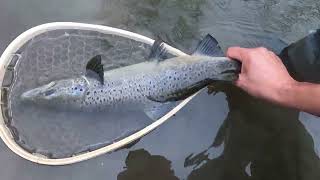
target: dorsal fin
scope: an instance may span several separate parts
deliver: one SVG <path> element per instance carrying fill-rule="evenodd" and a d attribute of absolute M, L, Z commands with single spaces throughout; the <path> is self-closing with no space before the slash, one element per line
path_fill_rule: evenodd
<path fill-rule="evenodd" d="M 148 58 L 150 60 L 154 60 L 161 61 L 167 58 L 166 53 L 167 55 L 167 51 L 164 45 L 164 42 L 159 38 L 157 38 L 154 42 L 151 48 L 151 50 L 150 54 Z"/>
<path fill-rule="evenodd" d="M 209 34 L 207 34 L 202 41 L 200 41 L 196 49 L 193 54 L 194 55 L 210 56 L 215 57 L 219 57 L 224 56 L 224 54 L 219 45 L 217 40 Z"/>
<path fill-rule="evenodd" d="M 101 62 L 101 55 L 97 55 L 90 59 L 86 66 L 86 76 L 90 76 L 94 78 L 96 78 L 102 83 L 100 84 L 104 84 L 104 71 L 103 66 Z"/>

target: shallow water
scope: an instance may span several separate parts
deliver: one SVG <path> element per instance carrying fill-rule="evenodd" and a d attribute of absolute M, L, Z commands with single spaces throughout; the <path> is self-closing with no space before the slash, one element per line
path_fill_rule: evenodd
<path fill-rule="evenodd" d="M 297 179 L 319 179 L 320 127 L 320 119 L 305 113 L 301 113 L 272 105 L 252 98 L 232 87 L 224 87 L 225 93 L 219 93 L 215 96 L 208 96 L 204 93 L 197 97 L 181 111 L 167 123 L 145 137 L 133 147 L 77 164 L 63 167 L 53 167 L 39 166 L 21 159 L 15 155 L 2 144 L 0 152 L 1 167 L 0 171 L 3 179 L 90 179 L 139 179 L 136 174 L 144 174 L 140 179 Z M 55 2 L 53 7 L 53 2 L 36 0 L 29 1 L 5 0 L 0 3 L 0 22 L 5 25 L 0 33 L 1 51 L 18 34 L 35 25 L 52 21 L 75 21 L 105 24 L 130 30 L 151 37 L 160 36 L 170 44 L 190 53 L 201 37 L 208 33 L 214 35 L 218 40 L 223 48 L 233 45 L 252 47 L 263 45 L 278 52 L 287 44 L 295 41 L 308 34 L 312 30 L 320 27 L 320 2 L 315 0 L 300 1 L 274 0 L 199 0 L 185 1 L 145 0 L 141 1 L 135 0 L 128 1 L 122 0 L 107 1 L 99 0 L 87 2 L 83 1 L 63 1 Z"/>

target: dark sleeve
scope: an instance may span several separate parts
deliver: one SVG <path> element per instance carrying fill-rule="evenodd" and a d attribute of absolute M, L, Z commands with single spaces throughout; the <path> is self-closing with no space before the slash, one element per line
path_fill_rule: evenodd
<path fill-rule="evenodd" d="M 297 42 L 292 44 L 284 49 L 282 51 L 279 55 L 292 77 L 299 81 L 304 82 L 316 83 L 320 83 L 320 29 Z"/>

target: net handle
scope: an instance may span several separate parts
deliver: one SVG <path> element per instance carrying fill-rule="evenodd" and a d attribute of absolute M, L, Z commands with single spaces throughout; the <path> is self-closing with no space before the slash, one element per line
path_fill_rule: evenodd
<path fill-rule="evenodd" d="M 137 132 L 121 140 L 93 151 L 72 156 L 72 157 L 56 159 L 51 159 L 41 154 L 29 153 L 19 146 L 15 141 L 3 118 L 2 109 L 0 112 L 0 137 L 9 148 L 15 153 L 21 157 L 28 160 L 39 164 L 50 165 L 66 165 L 90 159 L 106 153 L 111 152 L 128 144 L 144 136 L 165 122 L 189 102 L 198 92 L 183 101 L 177 106 L 165 115 L 156 121 Z M 38 35 L 49 31 L 63 29 L 78 29 L 95 31 L 106 34 L 112 34 L 131 39 L 151 45 L 153 44 L 154 40 L 144 36 L 128 31 L 107 26 L 72 22 L 55 22 L 51 23 L 43 24 L 32 28 L 24 32 L 11 42 L 0 57 L 0 83 L 2 84 L 6 67 L 15 53 L 27 42 Z M 166 44 L 165 45 L 169 53 L 179 56 L 187 54 Z M 0 102 L 2 102 L 2 97 L 0 97 Z M 0 95 L 2 90 L 0 87 Z"/>

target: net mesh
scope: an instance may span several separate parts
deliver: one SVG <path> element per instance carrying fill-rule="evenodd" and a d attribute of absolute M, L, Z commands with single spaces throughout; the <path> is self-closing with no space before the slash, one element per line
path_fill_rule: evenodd
<path fill-rule="evenodd" d="M 2 86 L 2 96 L 3 98 L 2 109 L 7 127 L 9 128 L 16 142 L 23 148 L 29 152 L 41 154 L 51 158 L 58 158 L 69 157 L 79 153 L 94 150 L 111 143 L 140 129 L 151 123 L 151 122 L 145 115 L 140 112 L 116 115 L 109 112 L 89 113 L 82 113 L 66 112 L 43 108 L 36 106 L 26 106 L 20 99 L 20 95 L 27 90 L 31 89 L 50 82 L 50 81 L 82 75 L 85 73 L 85 67 L 90 58 L 98 54 L 102 55 L 102 61 L 105 69 L 111 69 L 141 62 L 146 60 L 150 50 L 150 46 L 146 44 L 118 36 L 99 33 L 98 32 L 83 30 L 54 30 L 37 36 L 26 43 L 13 57 L 6 71 Z"/>

